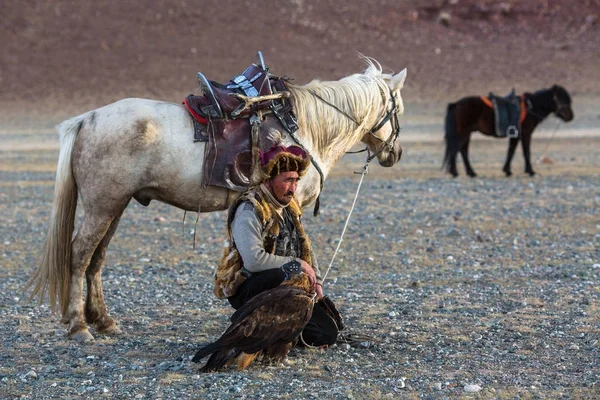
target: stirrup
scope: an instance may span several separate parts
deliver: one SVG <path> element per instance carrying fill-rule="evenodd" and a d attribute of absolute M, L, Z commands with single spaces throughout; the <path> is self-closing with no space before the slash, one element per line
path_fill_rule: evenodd
<path fill-rule="evenodd" d="M 223 112 L 208 80 L 201 72 L 197 72 L 197 82 L 201 91 L 203 95 L 207 96 L 210 100 L 212 105 L 211 110 L 206 111 L 212 111 L 210 116 L 214 118 L 224 118 Z"/>

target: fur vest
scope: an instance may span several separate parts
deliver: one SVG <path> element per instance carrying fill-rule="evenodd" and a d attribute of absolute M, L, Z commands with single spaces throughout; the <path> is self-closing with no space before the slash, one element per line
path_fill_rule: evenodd
<path fill-rule="evenodd" d="M 239 287 L 246 279 L 242 274 L 243 261 L 233 241 L 231 227 L 237 208 L 244 202 L 250 202 L 254 207 L 257 217 L 263 226 L 262 235 L 265 252 L 274 254 L 276 247 L 276 240 L 279 235 L 280 228 L 278 220 L 277 212 L 271 203 L 264 199 L 259 190 L 252 189 L 239 196 L 230 207 L 228 212 L 227 227 L 228 243 L 224 250 L 223 255 L 216 271 L 214 293 L 219 298 L 226 298 L 234 295 Z M 311 246 L 300 220 L 302 212 L 295 196 L 287 207 L 292 217 L 293 223 L 297 231 L 300 241 L 301 259 L 312 265 L 310 253 Z"/>

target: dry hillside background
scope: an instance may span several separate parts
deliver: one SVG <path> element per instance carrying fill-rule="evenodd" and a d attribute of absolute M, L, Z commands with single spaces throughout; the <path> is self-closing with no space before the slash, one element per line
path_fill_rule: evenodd
<path fill-rule="evenodd" d="M 1 122 L 34 126 L 88 110 L 125 97 L 146 97 L 178 102 L 195 90 L 195 71 L 202 71 L 211 79 L 225 82 L 252 62 L 258 49 L 262 52 L 273 73 L 291 76 L 300 84 L 315 79 L 337 79 L 363 69 L 358 53 L 373 57 L 387 70 L 396 72 L 406 67 L 409 72 L 404 97 L 408 107 L 428 113 L 443 113 L 443 103 L 467 94 L 507 93 L 514 86 L 518 92 L 536 90 L 557 83 L 563 85 L 577 98 L 597 97 L 600 93 L 600 43 L 599 0 L 558 1 L 546 0 L 410 0 L 237 1 L 225 2 L 218 0 L 193 1 L 167 0 L 131 1 L 5 0 L 0 3 L 0 92 Z M 413 121 L 407 111 L 407 123 Z"/>

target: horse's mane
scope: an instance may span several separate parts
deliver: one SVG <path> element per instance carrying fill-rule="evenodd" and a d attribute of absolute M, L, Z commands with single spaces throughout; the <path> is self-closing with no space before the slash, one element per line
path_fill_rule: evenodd
<path fill-rule="evenodd" d="M 374 126 L 377 121 L 383 114 L 382 110 L 386 109 L 390 96 L 389 89 L 387 83 L 393 76 L 383 73 L 380 65 L 373 59 L 362 57 L 368 66 L 364 73 L 350 75 L 338 81 L 325 81 L 315 80 L 303 86 L 289 84 L 288 87 L 291 94 L 303 139 L 317 148 L 326 156 L 331 153 L 330 149 L 348 148 L 357 141 L 357 135 L 363 135 L 366 131 Z M 361 124 L 358 125 L 344 113 L 345 113 Z M 340 112 L 336 107 L 344 112 Z"/>

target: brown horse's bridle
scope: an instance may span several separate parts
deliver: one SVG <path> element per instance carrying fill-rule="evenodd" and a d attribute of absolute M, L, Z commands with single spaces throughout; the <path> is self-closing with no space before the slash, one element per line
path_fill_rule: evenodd
<path fill-rule="evenodd" d="M 557 116 L 565 109 L 569 109 L 571 104 L 564 104 L 560 102 L 556 93 L 552 89 L 553 100 L 555 107 L 555 111 L 549 111 L 553 113 Z M 525 101 L 527 105 L 527 113 L 528 113 L 540 119 L 546 118 L 544 116 L 534 111 L 534 107 L 531 101 L 528 96 L 522 95 L 525 96 Z"/>
<path fill-rule="evenodd" d="M 561 103 L 558 99 L 558 97 L 554 91 L 553 92 L 553 99 L 555 103 L 556 108 L 554 111 L 554 113 L 558 115 L 562 110 L 571 108 L 570 107 L 570 105 Z"/>

